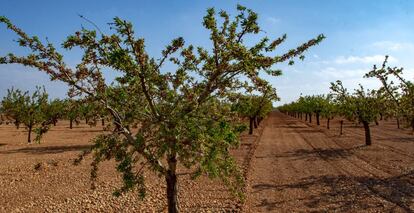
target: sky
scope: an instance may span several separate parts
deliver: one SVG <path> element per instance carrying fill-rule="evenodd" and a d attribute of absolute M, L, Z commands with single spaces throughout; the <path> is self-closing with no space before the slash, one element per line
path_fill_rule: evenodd
<path fill-rule="evenodd" d="M 277 90 L 281 100 L 277 105 L 293 101 L 301 95 L 328 94 L 330 82 L 341 80 L 348 89 L 357 88 L 359 83 L 368 88 L 377 88 L 381 85 L 377 80 L 363 78 L 364 74 L 371 70 L 374 64 L 381 65 L 385 55 L 390 55 L 390 66 L 404 67 L 404 76 L 413 81 L 414 74 L 414 0 L 397 0 L 393 1 L 383 0 L 281 0 L 267 1 L 263 0 L 239 1 L 228 0 L 204 1 L 191 1 L 177 0 L 173 1 L 147 0 L 114 1 L 106 0 L 76 0 L 66 1 L 46 0 L 40 1 L 18 0 L 1 0 L 0 15 L 4 15 L 30 35 L 36 35 L 42 39 L 47 39 L 58 47 L 66 37 L 82 27 L 93 28 L 89 23 L 79 17 L 79 13 L 97 24 L 101 30 L 107 33 L 111 32 L 107 24 L 116 16 L 131 21 L 138 36 L 145 38 L 148 52 L 155 57 L 159 57 L 162 50 L 172 39 L 182 36 L 189 45 L 211 47 L 208 32 L 202 27 L 202 18 L 206 13 L 207 8 L 214 7 L 218 10 L 226 10 L 232 15 L 236 15 L 236 5 L 241 4 L 251 9 L 259 14 L 259 23 L 263 31 L 259 35 L 249 37 L 245 43 L 252 44 L 263 37 L 276 38 L 286 33 L 287 41 L 281 45 L 278 54 L 295 47 L 322 33 L 327 37 L 320 45 L 312 47 L 306 52 L 304 61 L 298 61 L 295 65 L 279 64 L 274 67 L 284 70 L 282 76 L 266 78 Z M 44 85 L 51 97 L 65 97 L 67 88 L 64 84 L 50 81 L 47 75 L 36 70 L 18 65 L 0 65 L 0 98 L 7 94 L 7 89 L 11 87 L 33 91 L 36 85 Z M 0 24 L 0 56 L 12 52 L 24 56 L 27 52 L 13 41 L 18 37 Z M 63 53 L 66 63 L 73 66 L 80 62 L 81 51 L 67 51 L 57 48 Z M 114 72 L 109 72 L 104 74 L 109 79 L 114 77 Z"/>

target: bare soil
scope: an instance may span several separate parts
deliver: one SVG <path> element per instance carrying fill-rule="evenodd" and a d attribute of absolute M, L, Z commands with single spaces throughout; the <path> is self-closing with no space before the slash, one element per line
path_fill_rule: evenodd
<path fill-rule="evenodd" d="M 326 121 L 322 120 L 320 126 L 302 121 L 277 112 L 271 115 L 265 128 L 251 164 L 251 174 L 249 178 L 248 198 L 245 209 L 249 212 L 283 212 L 287 211 L 302 212 L 414 212 L 414 137 L 409 130 L 399 130 L 391 122 L 381 122 L 378 126 L 372 125 L 373 146 L 364 146 L 364 131 L 362 127 L 345 121 L 344 135 L 339 136 L 339 120 L 332 121 L 330 130 L 326 130 Z"/>
<path fill-rule="evenodd" d="M 237 201 L 220 181 L 201 177 L 194 182 L 190 180 L 187 170 L 180 168 L 179 187 L 180 193 L 179 198 L 181 210 L 185 212 L 331 212 L 414 212 L 414 137 L 409 130 L 398 130 L 394 121 L 381 121 L 378 126 L 372 125 L 373 146 L 365 146 L 363 128 L 346 121 L 343 135 L 339 136 L 339 120 L 331 120 L 331 130 L 326 130 L 326 120 L 321 120 L 321 126 L 316 126 L 315 119 L 312 124 L 285 115 L 275 111 L 262 124 L 253 136 L 243 135 L 241 147 L 231 151 L 245 172 L 247 179 L 247 199 L 244 205 Z M 103 163 L 98 173 L 98 181 L 96 190 L 90 190 L 90 158 L 78 166 L 73 166 L 73 161 L 81 151 L 88 148 L 93 137 L 103 132 L 100 126 L 91 128 L 83 124 L 69 130 L 67 121 L 61 121 L 44 136 L 41 144 L 26 144 L 26 133 L 23 129 L 17 130 L 13 125 L 0 125 L 0 212 L 166 212 L 165 187 L 164 181 L 148 171 L 146 183 L 148 190 L 146 197 L 142 202 L 135 193 L 129 193 L 118 198 L 112 196 L 113 190 L 122 183 L 115 169 L 115 163 L 111 161 Z"/>

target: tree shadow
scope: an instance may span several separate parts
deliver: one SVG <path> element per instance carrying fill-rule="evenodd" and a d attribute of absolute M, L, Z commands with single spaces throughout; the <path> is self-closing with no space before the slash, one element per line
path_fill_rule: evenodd
<path fill-rule="evenodd" d="M 302 149 L 297 149 L 293 151 L 287 152 L 280 154 L 269 155 L 263 156 L 256 156 L 256 158 L 292 158 L 289 160 L 298 160 L 313 161 L 322 158 L 326 160 L 330 160 L 341 159 L 349 157 L 354 155 L 353 151 L 356 150 L 366 147 L 365 145 L 359 145 L 354 147 L 346 148 L 330 148 L 322 149 L 324 148 Z"/>
<path fill-rule="evenodd" d="M 93 146 L 91 145 L 71 145 L 69 146 L 57 146 L 37 147 L 32 147 L 16 149 L 14 150 L 0 151 L 0 154 L 13 154 L 18 153 L 35 154 L 39 155 L 44 154 L 54 154 L 72 151 L 81 151 L 89 149 Z"/>
<path fill-rule="evenodd" d="M 363 177 L 355 177 L 342 175 L 338 176 L 321 176 L 317 177 L 313 176 L 301 179 L 295 183 L 276 185 L 278 184 L 258 184 L 252 186 L 255 193 L 268 190 L 275 191 L 292 191 L 303 190 L 305 195 L 296 201 L 295 198 L 287 198 L 281 201 L 268 200 L 272 198 L 264 198 L 257 207 L 264 207 L 270 211 L 280 209 L 286 207 L 288 202 L 299 202 L 304 205 L 305 211 L 310 211 L 320 209 L 328 212 L 337 211 L 346 212 L 365 211 L 369 210 L 380 211 L 391 207 L 384 206 L 384 202 L 377 202 L 378 198 L 386 201 L 393 206 L 395 205 L 408 212 L 413 212 L 414 196 L 414 185 L 408 181 L 414 177 L 414 170 L 404 174 L 387 178 Z"/>

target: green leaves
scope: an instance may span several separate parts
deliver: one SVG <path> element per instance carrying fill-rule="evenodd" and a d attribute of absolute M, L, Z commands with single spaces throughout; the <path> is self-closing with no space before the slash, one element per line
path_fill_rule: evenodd
<path fill-rule="evenodd" d="M 263 72 L 273 76 L 280 76 L 282 71 L 274 67 L 277 63 L 292 61 L 297 57 L 302 60 L 304 52 L 324 39 L 321 35 L 281 55 L 269 56 L 288 37 L 284 34 L 274 40 L 266 38 L 258 38 L 258 43 L 251 46 L 244 44 L 244 37 L 251 35 L 257 35 L 261 29 L 258 23 L 259 14 L 238 4 L 236 16 L 232 16 L 221 10 L 217 16 L 214 8 L 208 9 L 203 19 L 203 25 L 209 32 L 211 47 L 186 46 L 183 38 L 173 39 L 161 52 L 161 58 L 152 57 L 146 50 L 144 38 L 136 38 L 132 23 L 115 17 L 110 26 L 114 34 L 98 36 L 95 30 L 82 29 L 67 37 L 62 46 L 68 50 L 78 46 L 84 53 L 82 59 L 74 69 L 65 64 L 62 57 L 51 44 L 43 45 L 38 38 L 29 36 L 3 18 L 0 20 L 19 36 L 20 44 L 27 47 L 32 53 L 30 56 L 18 57 L 12 54 L 0 59 L 2 63 L 16 63 L 37 68 L 51 76 L 52 80 L 58 80 L 68 83 L 70 97 L 77 97 L 82 101 L 67 101 L 65 114 L 71 121 L 81 117 L 110 116 L 112 123 L 111 132 L 97 137 L 94 142 L 93 153 L 94 157 L 91 174 L 92 180 L 96 177 L 99 162 L 114 158 L 118 163 L 117 169 L 123 176 L 124 186 L 115 193 L 119 194 L 136 187 L 141 194 L 145 195 L 142 172 L 142 165 L 154 171 L 160 176 L 175 174 L 177 163 L 196 170 L 195 174 L 204 174 L 222 179 L 227 185 L 239 195 L 243 186 L 241 173 L 229 153 L 229 149 L 239 145 L 239 134 L 246 128 L 242 121 L 242 116 L 255 116 L 262 117 L 272 110 L 272 102 L 279 99 L 275 90 L 262 75 Z M 114 84 L 106 84 L 103 69 L 116 70 L 119 76 Z M 163 70 L 165 61 L 172 61 L 177 69 L 168 72 Z M 247 96 L 242 95 L 243 91 L 253 92 Z M 93 106 L 83 108 L 85 103 Z"/>
<path fill-rule="evenodd" d="M 12 88 L 8 90 L 7 96 L 4 97 L 1 103 L 1 111 L 7 116 L 11 117 L 16 121 L 15 124 L 18 125 L 22 124 L 29 130 L 28 137 L 28 143 L 31 143 L 31 133 L 33 130 L 36 134 L 35 142 L 40 143 L 41 136 L 48 131 L 49 127 L 52 123 L 53 117 L 51 113 L 51 106 L 48 102 L 48 95 L 44 88 L 36 87 L 36 90 L 30 96 L 29 91 L 23 93 L 21 90 Z"/>

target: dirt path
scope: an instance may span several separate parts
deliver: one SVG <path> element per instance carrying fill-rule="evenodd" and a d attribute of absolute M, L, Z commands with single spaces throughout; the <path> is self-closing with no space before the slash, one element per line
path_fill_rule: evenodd
<path fill-rule="evenodd" d="M 390 155 L 381 156 L 381 152 L 377 152 L 373 158 L 372 149 L 379 148 L 374 146 L 368 147 L 362 146 L 357 142 L 352 146 L 345 147 L 326 135 L 325 133 L 298 120 L 279 113 L 275 112 L 270 117 L 255 153 L 251 167 L 249 182 L 248 196 L 245 211 L 250 212 L 263 212 L 314 211 L 330 212 L 334 211 L 349 212 L 414 212 L 414 186 L 412 182 L 414 161 L 407 160 L 407 165 L 405 169 L 412 168 L 408 171 L 395 169 L 391 171 L 378 166 L 391 162 L 396 158 L 404 157 L 404 155 Z M 364 156 L 365 152 L 369 151 L 370 155 Z"/>

